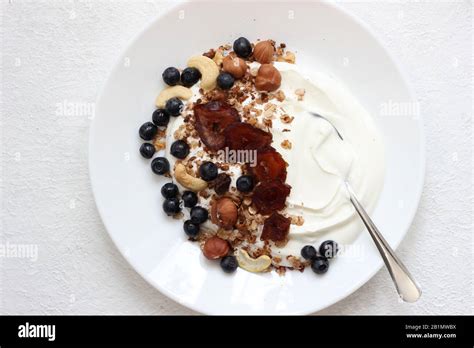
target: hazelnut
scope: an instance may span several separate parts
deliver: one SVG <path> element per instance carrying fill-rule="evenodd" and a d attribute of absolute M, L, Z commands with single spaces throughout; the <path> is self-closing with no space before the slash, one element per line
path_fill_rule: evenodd
<path fill-rule="evenodd" d="M 256 78 L 255 82 L 257 90 L 271 92 L 276 90 L 280 87 L 281 83 L 281 74 L 273 65 L 269 64 L 262 64 L 259 69 Z"/>
<path fill-rule="evenodd" d="M 203 253 L 205 257 L 211 260 L 219 259 L 220 258 L 227 255 L 230 249 L 228 242 L 216 236 L 214 236 L 210 238 L 204 243 L 203 249 Z"/>
<path fill-rule="evenodd" d="M 228 73 L 232 75 L 234 78 L 238 79 L 244 76 L 246 72 L 247 68 L 247 64 L 246 63 L 242 58 L 238 57 L 232 52 L 224 58 L 223 63 L 223 70 Z"/>
<path fill-rule="evenodd" d="M 270 41 L 261 41 L 256 44 L 254 49 L 254 53 L 253 54 L 255 59 L 259 62 L 263 64 L 266 64 L 272 62 L 275 49 L 274 44 Z"/>
<path fill-rule="evenodd" d="M 211 218 L 213 223 L 227 230 L 232 229 L 235 224 L 236 224 L 238 216 L 238 210 L 236 205 L 229 197 L 224 197 L 217 200 L 212 203 L 211 212 Z"/>

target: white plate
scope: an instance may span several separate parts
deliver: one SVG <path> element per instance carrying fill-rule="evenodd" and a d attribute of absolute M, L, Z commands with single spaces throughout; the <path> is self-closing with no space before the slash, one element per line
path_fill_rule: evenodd
<path fill-rule="evenodd" d="M 246 36 L 251 40 L 272 38 L 297 51 L 298 64 L 306 70 L 316 67 L 342 81 L 374 117 L 386 143 L 386 172 L 385 185 L 373 217 L 386 238 L 393 247 L 397 247 L 407 231 L 416 211 L 423 185 L 424 169 L 424 139 L 420 117 L 396 115 L 382 115 L 384 106 L 415 101 L 405 80 L 391 57 L 364 25 L 334 5 L 318 2 L 289 3 L 225 3 L 221 2 L 193 2 L 181 4 L 155 20 L 131 43 L 113 70 L 98 101 L 96 116 L 91 127 L 90 140 L 90 175 L 98 210 L 111 237 L 126 259 L 149 283 L 174 300 L 197 311 L 212 314 L 302 314 L 320 310 L 346 297 L 370 279 L 382 267 L 382 261 L 368 234 L 364 230 L 354 244 L 361 254 L 350 257 L 342 257 L 332 261 L 330 271 L 322 277 L 309 272 L 288 272 L 284 278 L 273 273 L 252 274 L 240 269 L 233 275 L 223 274 L 217 262 L 206 261 L 196 244 L 187 241 L 182 230 L 182 222 L 168 218 L 162 213 L 160 189 L 165 180 L 151 172 L 149 161 L 142 158 L 138 151 L 141 142 L 136 131 L 142 123 L 151 119 L 154 99 L 163 86 L 160 76 L 163 69 L 169 66 L 183 67 L 189 57 L 222 43 L 231 42 L 239 36 Z"/>

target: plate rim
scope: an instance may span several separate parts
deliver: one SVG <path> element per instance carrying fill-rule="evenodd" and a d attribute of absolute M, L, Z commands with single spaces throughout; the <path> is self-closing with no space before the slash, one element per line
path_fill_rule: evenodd
<path fill-rule="evenodd" d="M 174 293 L 156 283 L 141 272 L 135 264 L 120 247 L 104 218 L 105 214 L 99 204 L 97 199 L 98 195 L 96 185 L 93 180 L 94 174 L 91 154 L 94 135 L 96 131 L 96 116 L 92 120 L 89 128 L 88 151 L 88 158 L 87 162 L 91 189 L 95 204 L 103 225 L 108 235 L 121 255 L 147 283 L 164 295 L 177 303 L 198 313 L 209 315 L 218 314 L 195 305 L 194 303 L 183 300 Z M 404 84 L 412 101 L 417 101 L 416 95 L 404 69 L 394 57 L 392 53 L 386 46 L 377 33 L 366 23 L 361 19 L 338 4 L 324 0 L 318 2 L 339 12 L 357 24 L 382 48 Z M 102 85 L 95 102 L 96 106 L 100 103 L 113 75 L 119 68 L 127 50 L 137 42 L 142 35 L 169 13 L 187 5 L 196 0 L 184 0 L 170 6 L 143 26 L 127 43 L 121 51 Z M 407 221 L 407 225 L 402 228 L 403 232 L 391 246 L 395 251 L 406 236 L 418 211 L 424 187 L 426 167 L 426 144 L 424 119 L 421 113 L 418 117 L 420 146 L 420 171 L 419 181 L 415 195 L 416 204 Z M 306 315 L 326 309 L 344 299 L 355 292 L 374 277 L 381 269 L 384 264 L 380 257 L 373 271 L 349 288 L 340 296 L 318 307 L 306 310 L 291 311 L 280 314 L 293 315 Z"/>

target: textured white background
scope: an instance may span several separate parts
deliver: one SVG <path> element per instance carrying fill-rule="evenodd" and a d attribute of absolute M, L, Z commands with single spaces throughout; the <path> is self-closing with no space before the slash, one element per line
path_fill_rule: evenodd
<path fill-rule="evenodd" d="M 1 242 L 38 244 L 39 256 L 36 262 L 23 258 L 1 258 L 1 314 L 190 314 L 194 313 L 163 296 L 138 276 L 117 251 L 104 229 L 95 207 L 88 176 L 87 159 L 89 115 L 62 115 L 57 108 L 57 103 L 93 103 L 113 64 L 130 39 L 145 25 L 170 4 L 159 1 L 2 1 L 1 48 L 2 63 L 1 148 Z M 469 0 L 456 2 L 400 3 L 377 2 L 341 3 L 342 7 L 366 21 L 384 42 L 406 71 L 421 104 L 427 139 L 427 165 L 426 182 L 420 207 L 411 229 L 397 252 L 423 286 L 423 298 L 416 304 L 400 304 L 385 268 L 354 294 L 320 313 L 325 314 L 464 314 L 473 312 L 472 141 L 472 4 Z"/>

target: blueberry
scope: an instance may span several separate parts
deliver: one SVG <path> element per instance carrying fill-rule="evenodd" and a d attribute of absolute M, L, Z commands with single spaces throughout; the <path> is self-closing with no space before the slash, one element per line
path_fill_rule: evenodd
<path fill-rule="evenodd" d="M 166 199 L 163 203 L 163 209 L 166 214 L 170 216 L 170 215 L 174 215 L 178 214 L 181 210 L 180 202 L 178 198 L 169 198 L 171 199 Z"/>
<path fill-rule="evenodd" d="M 325 241 L 320 245 L 319 250 L 320 255 L 321 255 L 329 259 L 335 257 L 337 253 L 339 248 L 337 243 L 331 240 L 326 240 L 328 241 Z"/>
<path fill-rule="evenodd" d="M 208 219 L 208 210 L 204 208 L 199 206 L 196 206 L 192 208 L 190 213 L 191 219 L 191 221 L 195 223 L 200 224 L 204 222 Z"/>
<path fill-rule="evenodd" d="M 180 80 L 180 73 L 178 69 L 174 67 L 167 67 L 162 74 L 162 77 L 165 83 L 171 86 L 177 85 Z"/>
<path fill-rule="evenodd" d="M 253 190 L 254 186 L 254 181 L 252 176 L 248 175 L 243 175 L 238 178 L 236 182 L 237 189 L 242 192 L 249 192 Z"/>
<path fill-rule="evenodd" d="M 311 268 L 315 273 L 320 274 L 326 273 L 329 267 L 329 262 L 325 257 L 321 256 L 317 256 L 312 260 L 311 267 Z"/>
<path fill-rule="evenodd" d="M 139 136 L 144 140 L 152 140 L 157 133 L 158 129 L 152 122 L 145 122 L 139 129 Z"/>
<path fill-rule="evenodd" d="M 185 141 L 181 140 L 177 140 L 171 145 L 170 149 L 170 153 L 174 156 L 180 159 L 184 159 L 189 153 L 190 149 L 188 144 Z"/>
<path fill-rule="evenodd" d="M 178 98 L 177 97 L 173 97 L 168 100 L 165 105 L 165 109 L 171 116 L 175 116 L 175 117 L 180 115 L 184 106 L 182 101 Z"/>
<path fill-rule="evenodd" d="M 156 109 L 153 113 L 152 117 L 153 123 L 157 126 L 165 127 L 168 125 L 170 118 L 170 116 L 168 112 L 164 109 Z"/>
<path fill-rule="evenodd" d="M 315 248 L 314 247 L 310 245 L 305 245 L 301 250 L 301 255 L 304 259 L 308 260 L 312 260 L 313 259 L 317 256 L 317 252 Z"/>
<path fill-rule="evenodd" d="M 148 159 L 152 158 L 155 152 L 155 148 L 152 144 L 148 143 L 143 143 L 140 147 L 140 153 L 143 157 Z"/>
<path fill-rule="evenodd" d="M 238 265 L 238 264 L 237 260 L 235 256 L 226 256 L 220 260 L 220 265 L 223 271 L 227 273 L 231 273 L 235 271 L 237 269 Z"/>
<path fill-rule="evenodd" d="M 234 84 L 234 78 L 231 74 L 223 72 L 219 74 L 217 78 L 217 85 L 222 89 L 226 90 L 231 88 Z"/>
<path fill-rule="evenodd" d="M 151 163 L 151 167 L 152 171 L 156 174 L 161 175 L 165 174 L 169 172 L 170 166 L 169 162 L 166 158 L 162 157 L 156 157 L 158 158 L 153 159 Z"/>
<path fill-rule="evenodd" d="M 241 37 L 237 39 L 236 39 L 233 44 L 233 49 L 234 51 L 239 57 L 246 58 L 250 56 L 252 52 L 252 48 L 251 44 L 246 38 L 242 37 Z"/>
<path fill-rule="evenodd" d="M 191 191 L 184 191 L 182 195 L 182 199 L 184 203 L 184 206 L 190 208 L 194 207 L 197 203 L 198 202 L 198 198 L 196 193 Z"/>
<path fill-rule="evenodd" d="M 199 234 L 200 229 L 200 225 L 192 222 L 191 220 L 186 220 L 183 225 L 183 226 L 184 231 L 189 237 L 194 238 Z"/>
<path fill-rule="evenodd" d="M 179 194 L 179 191 L 178 186 L 172 183 L 166 183 L 166 184 L 162 186 L 161 191 L 162 196 L 167 199 L 174 198 Z"/>
<path fill-rule="evenodd" d="M 186 87 L 190 87 L 197 83 L 200 78 L 201 78 L 201 74 L 198 69 L 191 67 L 189 67 L 184 69 L 181 75 L 181 81 L 182 85 Z"/>
<path fill-rule="evenodd" d="M 202 163 L 199 169 L 199 173 L 201 178 L 206 181 L 211 181 L 217 178 L 218 174 L 218 168 L 214 163 L 207 161 Z"/>

